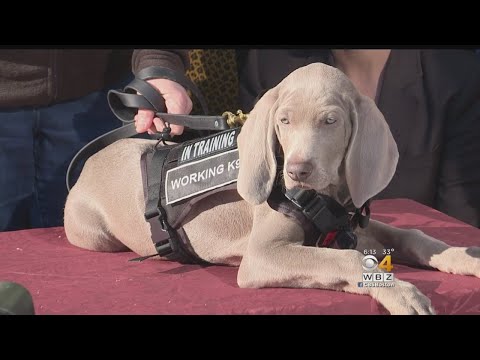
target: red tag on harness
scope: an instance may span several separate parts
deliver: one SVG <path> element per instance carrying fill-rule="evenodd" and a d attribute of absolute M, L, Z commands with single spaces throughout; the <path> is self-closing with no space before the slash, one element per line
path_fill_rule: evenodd
<path fill-rule="evenodd" d="M 332 242 L 334 241 L 338 231 L 330 231 L 325 237 L 322 244 L 321 243 L 321 247 L 329 247 Z"/>

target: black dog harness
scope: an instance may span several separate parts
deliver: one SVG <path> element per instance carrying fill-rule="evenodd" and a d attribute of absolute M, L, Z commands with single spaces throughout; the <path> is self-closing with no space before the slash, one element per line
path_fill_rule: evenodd
<path fill-rule="evenodd" d="M 238 155 L 237 138 L 241 128 L 236 126 L 246 120 L 241 113 L 218 116 L 174 115 L 165 113 L 165 104 L 162 96 L 146 80 L 152 78 L 168 78 L 179 83 L 196 95 L 206 113 L 205 101 L 195 85 L 182 75 L 173 72 L 167 69 L 151 67 L 143 70 L 123 91 L 111 90 L 107 96 L 111 109 L 118 118 L 128 125 L 112 131 L 94 140 L 79 151 L 72 161 L 67 173 L 67 188 L 70 189 L 70 173 L 80 160 L 85 160 L 91 155 L 117 140 L 137 135 L 133 123 L 134 116 L 139 108 L 153 110 L 157 116 L 171 124 L 183 125 L 192 129 L 218 131 L 211 135 L 173 145 L 166 145 L 164 140 L 169 140 L 169 126 L 157 137 L 164 142 L 164 146 L 156 146 L 153 151 L 143 155 L 141 159 L 142 176 L 145 193 L 145 219 L 150 223 L 152 239 L 158 254 L 134 259 L 140 261 L 153 256 L 159 256 L 186 263 L 205 263 L 195 253 L 186 234 L 181 225 L 194 205 L 201 200 L 219 191 L 236 191 L 236 183 L 240 164 Z M 353 208 L 349 211 L 332 198 L 318 193 L 313 190 L 295 189 L 284 191 L 281 184 L 277 183 L 267 201 L 271 208 L 282 213 L 300 224 L 305 232 L 304 246 L 331 247 L 341 249 L 354 249 L 357 244 L 357 238 L 353 232 L 358 224 L 362 229 L 368 225 L 370 211 L 368 202 L 359 209 Z"/>
<path fill-rule="evenodd" d="M 236 139 L 241 129 L 236 128 L 195 140 L 187 141 L 177 145 L 169 145 L 156 147 L 153 152 L 144 154 L 141 160 L 142 177 L 146 191 L 146 205 L 145 218 L 150 224 L 152 232 L 152 239 L 155 245 L 158 255 L 182 262 L 202 262 L 200 258 L 196 255 L 181 225 L 183 221 L 196 203 L 208 196 L 221 191 L 236 190 L 236 183 L 238 175 L 239 163 L 237 144 Z M 143 260 L 144 257 L 133 260 Z"/>

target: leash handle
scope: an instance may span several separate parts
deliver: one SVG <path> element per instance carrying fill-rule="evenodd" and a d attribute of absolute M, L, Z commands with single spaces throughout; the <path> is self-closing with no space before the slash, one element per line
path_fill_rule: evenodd
<path fill-rule="evenodd" d="M 136 78 L 121 90 L 109 90 L 107 98 L 111 111 L 124 123 L 129 123 L 133 122 L 138 109 L 145 109 L 153 111 L 160 117 L 168 116 L 164 98 L 147 80 L 159 78 L 175 81 L 191 92 L 199 101 L 204 115 L 208 114 L 208 109 L 206 101 L 201 92 L 195 84 L 183 74 L 164 68 L 152 66 L 141 70 L 137 74 Z"/>
<path fill-rule="evenodd" d="M 157 78 L 163 78 L 178 82 L 196 96 L 200 103 L 204 114 L 208 113 L 207 104 L 202 94 L 195 84 L 184 75 L 166 68 L 154 67 L 147 67 L 139 72 L 136 79 L 131 82 L 122 90 L 112 90 L 108 92 L 107 99 L 111 110 L 125 125 L 113 130 L 93 140 L 78 151 L 70 163 L 66 175 L 66 185 L 69 192 L 72 186 L 72 172 L 82 160 L 86 160 L 92 155 L 118 140 L 138 135 L 134 125 L 134 118 L 140 108 L 154 111 L 158 117 L 162 118 L 167 123 L 165 129 L 161 132 L 151 136 L 163 141 L 171 141 L 169 124 L 174 124 L 184 126 L 196 130 L 207 130 L 220 131 L 229 129 L 243 124 L 247 116 L 238 111 L 236 115 L 229 113 L 225 113 L 221 116 L 189 115 L 168 114 L 163 96 L 150 84 L 146 80 Z"/>
<path fill-rule="evenodd" d="M 202 108 L 204 115 L 208 115 L 208 106 L 206 101 L 203 95 L 197 86 L 187 77 L 183 74 L 166 68 L 152 66 L 140 70 L 137 74 L 137 78 L 144 80 L 148 80 L 156 78 L 161 78 L 170 80 L 174 81 L 178 83 L 191 92 L 198 100 Z"/>

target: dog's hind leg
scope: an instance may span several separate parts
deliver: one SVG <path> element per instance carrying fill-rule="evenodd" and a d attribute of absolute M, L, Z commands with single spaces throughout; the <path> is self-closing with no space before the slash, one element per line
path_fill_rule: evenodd
<path fill-rule="evenodd" d="M 77 182 L 71 191 L 67 199 L 64 216 L 65 228 L 68 240 L 74 245 L 91 250 L 102 251 L 120 251 L 130 249 L 141 256 L 150 255 L 156 252 L 151 238 L 150 229 L 144 218 L 145 205 L 140 162 L 141 155 L 155 146 L 156 141 L 137 139 L 125 139 L 118 141 L 97 153 L 88 159 Z"/>
<path fill-rule="evenodd" d="M 74 186 L 68 197 L 65 208 L 65 214 L 64 219 L 67 238 L 71 244 L 88 250 L 112 252 L 122 251 L 126 251 L 129 249 L 117 239 L 113 235 L 109 233 L 108 228 L 101 213 L 96 209 L 92 208 L 92 201 L 89 201 L 79 193 Z"/>

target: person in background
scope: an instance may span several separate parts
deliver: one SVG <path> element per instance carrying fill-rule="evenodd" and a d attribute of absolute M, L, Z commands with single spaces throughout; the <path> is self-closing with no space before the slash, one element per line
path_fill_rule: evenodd
<path fill-rule="evenodd" d="M 335 66 L 346 74 L 361 93 L 373 99 L 386 118 L 399 149 L 400 157 L 396 172 L 390 184 L 375 198 L 409 198 L 439 210 L 474 226 L 480 227 L 480 63 L 475 53 L 467 50 L 400 50 L 380 49 L 376 50 L 276 49 L 243 49 L 235 52 L 234 57 L 238 82 L 238 104 L 244 112 L 250 111 L 260 96 L 269 89 L 275 86 L 293 70 L 311 63 L 320 62 Z M 185 114 L 191 112 L 191 102 L 185 89 L 172 81 L 149 80 L 167 98 L 167 111 Z M 135 118 L 137 132 L 162 130 L 164 125 L 161 119 L 154 117 L 152 111 L 140 110 Z M 161 66 L 160 60 L 165 61 L 165 50 L 149 50 L 149 66 Z M 172 135 L 182 133 L 182 127 L 172 127 Z M 133 67 L 134 74 L 143 68 L 142 64 Z M 180 66 L 176 71 L 184 71 Z M 223 67 L 218 67 L 220 73 Z"/>
<path fill-rule="evenodd" d="M 59 226 L 63 225 L 63 210 L 67 193 L 65 182 L 66 171 L 70 161 L 78 150 L 94 138 L 121 125 L 109 108 L 106 96 L 108 89 L 121 87 L 133 79 L 131 71 L 132 61 L 136 64 L 149 65 L 148 58 L 132 57 L 132 50 L 93 49 L 1 49 L 0 55 L 0 231 L 5 231 L 29 228 Z M 163 66 L 183 70 L 180 60 L 169 50 L 167 60 L 159 63 Z"/>
<path fill-rule="evenodd" d="M 127 76 L 129 57 L 128 53 L 121 60 L 122 54 L 109 50 L 49 50 L 45 49 L 27 50 L 23 49 L 11 50 L 1 49 L 0 54 L 0 169 L 0 231 L 15 230 L 27 228 L 57 226 L 61 225 L 66 194 L 65 175 L 68 164 L 75 152 L 91 139 L 119 125 L 118 121 L 113 117 L 106 103 L 104 91 Z"/>

